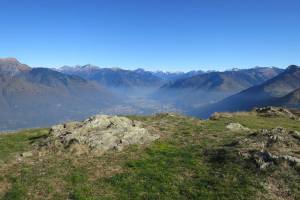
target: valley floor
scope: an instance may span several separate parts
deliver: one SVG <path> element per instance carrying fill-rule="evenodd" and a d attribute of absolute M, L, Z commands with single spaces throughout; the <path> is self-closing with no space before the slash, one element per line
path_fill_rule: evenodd
<path fill-rule="evenodd" d="M 204 121 L 175 114 L 160 114 L 152 116 L 129 116 L 129 118 L 142 121 L 150 129 L 154 129 L 161 135 L 160 139 L 148 145 L 138 146 L 130 146 L 122 151 L 111 151 L 99 157 L 85 156 L 78 156 L 67 154 L 50 154 L 42 156 L 18 156 L 23 153 L 31 151 L 35 142 L 43 137 L 47 137 L 49 129 L 39 129 L 22 131 L 18 133 L 0 135 L 0 199 L 56 199 L 90 200 L 103 199 L 215 199 L 300 199 L 300 172 L 299 168 L 286 165 L 275 165 L 262 171 L 252 162 L 240 156 L 235 148 L 228 145 L 237 139 L 246 138 L 250 133 L 246 131 L 232 132 L 225 127 L 230 123 L 235 122 L 254 130 L 275 128 L 279 126 L 291 130 L 300 131 L 300 122 L 286 117 L 264 117 L 258 116 L 254 113 L 238 113 L 233 115 L 224 116 L 217 119 Z"/>

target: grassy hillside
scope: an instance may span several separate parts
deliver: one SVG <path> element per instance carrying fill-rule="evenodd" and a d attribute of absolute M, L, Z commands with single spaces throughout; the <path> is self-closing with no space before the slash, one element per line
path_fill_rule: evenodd
<path fill-rule="evenodd" d="M 28 157 L 19 157 L 20 153 L 29 151 L 40 137 L 46 137 L 48 133 L 47 129 L 30 130 L 17 133 L 0 135 L 0 199 L 62 199 L 85 200 L 108 199 L 253 199 L 300 199 L 300 171 L 298 167 L 280 166 L 274 166 L 267 170 L 259 170 L 255 164 L 239 156 L 237 150 L 227 145 L 238 138 L 244 138 L 251 133 L 245 132 L 232 132 L 226 129 L 226 125 L 232 122 L 237 122 L 251 129 L 270 128 L 280 126 L 290 130 L 300 131 L 300 122 L 282 117 L 275 117 L 269 118 L 257 116 L 253 113 L 240 113 L 213 120 L 203 121 L 178 115 L 168 114 L 162 114 L 148 117 L 130 116 L 130 118 L 142 121 L 150 128 L 158 130 L 162 138 L 149 145 L 141 146 L 131 146 L 120 152 L 111 151 L 99 157 L 81 156 L 75 156 L 68 154 L 52 154 Z"/>

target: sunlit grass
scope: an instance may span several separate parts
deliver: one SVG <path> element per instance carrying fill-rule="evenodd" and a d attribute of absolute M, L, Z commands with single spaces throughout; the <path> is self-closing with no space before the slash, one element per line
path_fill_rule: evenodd
<path fill-rule="evenodd" d="M 61 155 L 51 154 L 45 157 L 36 157 L 25 159 L 24 162 L 12 164 L 14 160 L 13 155 L 30 150 L 32 141 L 48 133 L 48 129 L 31 130 L 9 135 L 0 135 L 0 159 L 8 165 L 0 167 L 0 195 L 5 199 L 72 199 L 81 200 L 112 199 L 257 199 L 259 194 L 264 194 L 263 182 L 269 174 L 257 171 L 254 165 L 240 158 L 235 151 L 223 146 L 238 137 L 245 137 L 248 133 L 232 133 L 226 129 L 226 125 L 231 122 L 238 122 L 252 129 L 269 128 L 280 126 L 290 129 L 300 130 L 300 124 L 296 121 L 284 118 L 263 118 L 250 114 L 215 120 L 204 121 L 177 115 L 159 115 L 148 117 L 130 116 L 130 118 L 144 121 L 146 125 L 160 131 L 161 139 L 145 146 L 132 145 L 121 152 L 109 152 L 100 157 Z M 290 179 L 290 189 L 295 194 L 295 198 L 299 196 L 298 176 L 288 171 L 285 176 Z M 1 184 L 10 186 L 1 192 Z"/>

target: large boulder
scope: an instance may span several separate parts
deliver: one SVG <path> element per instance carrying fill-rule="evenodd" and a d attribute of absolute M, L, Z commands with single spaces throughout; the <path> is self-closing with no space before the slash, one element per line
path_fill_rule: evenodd
<path fill-rule="evenodd" d="M 142 144 L 150 142 L 159 138 L 159 134 L 152 134 L 146 129 L 142 127 L 142 123 L 137 121 L 132 120 L 126 117 L 111 116 L 103 115 L 97 115 L 80 122 L 71 122 L 54 126 L 51 128 L 47 146 L 53 147 L 56 149 L 66 150 L 76 154 L 90 153 L 99 155 L 109 150 L 115 149 L 116 150 L 122 150 L 126 146 L 133 144 Z"/>

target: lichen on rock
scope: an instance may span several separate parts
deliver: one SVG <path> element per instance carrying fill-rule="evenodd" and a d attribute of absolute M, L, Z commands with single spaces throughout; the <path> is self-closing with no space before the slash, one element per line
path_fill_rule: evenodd
<path fill-rule="evenodd" d="M 268 107 L 256 108 L 255 111 L 256 113 L 261 116 L 268 117 L 286 117 L 295 120 L 299 118 L 295 115 L 289 110 L 285 108 L 280 107 L 266 106 Z"/>
<path fill-rule="evenodd" d="M 274 164 L 278 164 L 283 161 L 287 162 L 292 166 L 296 165 L 300 165 L 300 154 L 299 156 L 300 148 L 300 141 L 299 132 L 295 131 L 288 131 L 286 128 L 278 127 L 270 130 L 266 129 L 262 129 L 235 143 L 238 147 L 240 155 L 244 158 L 253 160 L 257 165 L 260 169 L 264 169 Z"/>
<path fill-rule="evenodd" d="M 142 144 L 150 142 L 159 138 L 159 135 L 150 133 L 147 129 L 142 127 L 142 123 L 138 121 L 132 120 L 126 117 L 111 116 L 105 115 L 97 115 L 80 122 L 71 122 L 54 126 L 51 128 L 47 145 L 59 150 L 65 150 L 77 154 L 83 154 L 87 153 L 100 155 L 109 150 L 115 149 L 116 150 L 122 150 L 126 146 L 134 144 Z"/>

